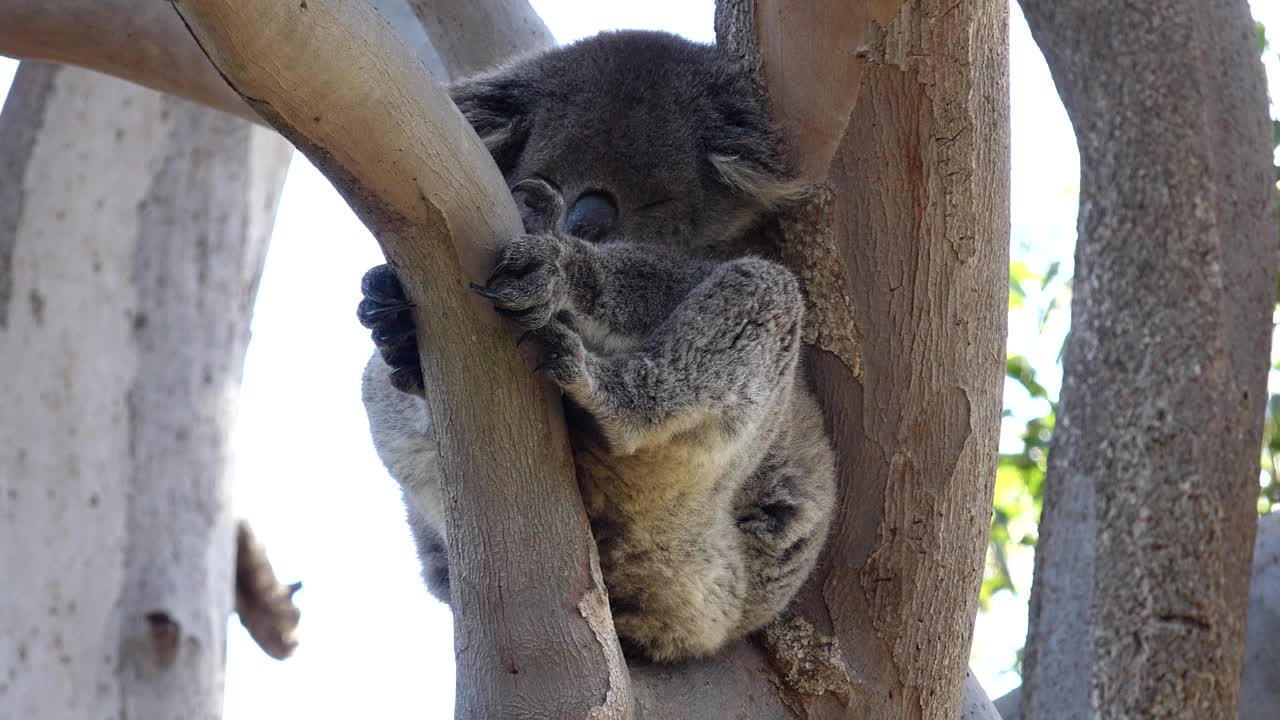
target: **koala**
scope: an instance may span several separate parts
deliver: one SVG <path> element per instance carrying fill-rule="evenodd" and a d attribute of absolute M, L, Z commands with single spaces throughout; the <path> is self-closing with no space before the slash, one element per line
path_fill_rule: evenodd
<path fill-rule="evenodd" d="M 452 99 L 487 146 L 513 191 L 527 232 L 505 242 L 489 279 L 471 287 L 541 347 L 542 370 L 563 392 L 578 479 L 596 543 L 617 633 L 628 656 L 662 662 L 706 656 L 769 622 L 785 609 L 813 567 L 825 540 L 834 503 L 834 458 L 820 412 L 800 367 L 804 302 L 796 276 L 772 260 L 724 252 L 762 216 L 797 193 L 782 143 L 755 88 L 716 50 L 663 32 L 611 32 L 517 61 L 451 86 Z M 382 265 L 365 274 L 358 314 L 377 346 L 363 376 L 363 395 L 377 451 L 403 492 L 428 589 L 447 604 L 449 572 L 438 466 L 408 301 L 389 266 Z"/>

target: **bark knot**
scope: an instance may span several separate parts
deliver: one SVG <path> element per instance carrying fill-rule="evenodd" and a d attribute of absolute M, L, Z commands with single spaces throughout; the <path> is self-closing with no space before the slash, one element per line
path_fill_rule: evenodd
<path fill-rule="evenodd" d="M 795 614 L 789 614 L 766 627 L 764 633 L 764 643 L 771 664 L 778 674 L 784 694 L 797 694 L 813 696 L 830 694 L 847 703 L 852 695 L 852 684 L 837 638 L 820 634 L 809 621 Z M 793 706 L 804 706 L 803 702 L 788 702 Z"/>

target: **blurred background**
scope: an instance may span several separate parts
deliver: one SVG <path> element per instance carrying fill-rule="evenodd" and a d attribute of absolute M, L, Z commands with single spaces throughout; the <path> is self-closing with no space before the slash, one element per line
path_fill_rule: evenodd
<path fill-rule="evenodd" d="M 342 718 L 365 714 L 385 718 L 452 718 L 453 701 L 452 630 L 449 612 L 425 592 L 397 489 L 374 454 L 359 394 L 359 376 L 372 345 L 354 317 L 361 274 L 383 260 L 375 243 L 323 177 L 296 153 L 288 174 L 255 310 L 234 440 L 234 495 L 237 514 L 249 518 L 282 578 L 305 582 L 296 599 L 304 614 L 296 656 L 282 663 L 266 657 L 232 618 L 228 648 L 225 718 L 232 720 L 272 717 Z M 1012 242 L 1009 307 L 1008 371 L 991 543 L 971 658 L 974 671 L 993 699 L 1016 686 L 1024 638 L 1043 476 L 1061 376 L 1060 353 L 1068 329 L 1079 171 L 1074 135 L 1045 66 L 1016 3 L 1011 3 L 1012 181 Z M 563 0 L 531 1 L 559 42 L 564 43 L 611 28 L 661 29 L 712 43 L 713 0 L 651 0 L 642 4 Z M 1280 5 L 1273 0 L 1252 1 L 1280 144 Z M 1259 513 L 1280 509 L 1280 484 L 1274 480 L 1280 440 L 1275 418 L 1280 409 L 1280 367 L 1275 352 L 1259 489 Z M 18 63 L 0 57 L 0 99 L 7 91 Z"/>

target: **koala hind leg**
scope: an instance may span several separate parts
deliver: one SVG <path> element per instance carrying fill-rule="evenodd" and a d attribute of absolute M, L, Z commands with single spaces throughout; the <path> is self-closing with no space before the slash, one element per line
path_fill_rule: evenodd
<path fill-rule="evenodd" d="M 710 426 L 726 439 L 756 430 L 765 414 L 780 407 L 790 394 L 799 354 L 803 301 L 797 279 L 784 267 L 760 258 L 741 258 L 721 264 L 687 294 L 672 313 L 635 351 L 607 357 L 587 353 L 582 363 L 586 381 L 563 384 L 571 397 L 594 417 L 612 451 L 624 455 L 665 442 L 683 432 Z"/>

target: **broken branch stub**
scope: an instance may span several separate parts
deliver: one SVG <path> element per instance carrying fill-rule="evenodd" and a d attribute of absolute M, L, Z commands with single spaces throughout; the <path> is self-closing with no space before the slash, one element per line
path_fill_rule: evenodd
<path fill-rule="evenodd" d="M 444 432 L 435 437 L 443 475 L 458 667 L 457 717 L 586 717 L 593 706 L 625 696 L 625 678 L 601 584 L 594 578 L 591 539 L 577 490 L 558 395 L 535 378 L 497 317 L 466 286 L 487 276 L 496 242 L 521 231 L 517 211 L 502 178 L 485 149 L 443 91 L 367 3 L 350 0 L 310 0 L 280 4 L 271 0 L 173 0 L 173 5 L 212 62 L 235 91 L 304 153 L 333 183 L 378 240 L 414 304 L 430 412 Z"/>

